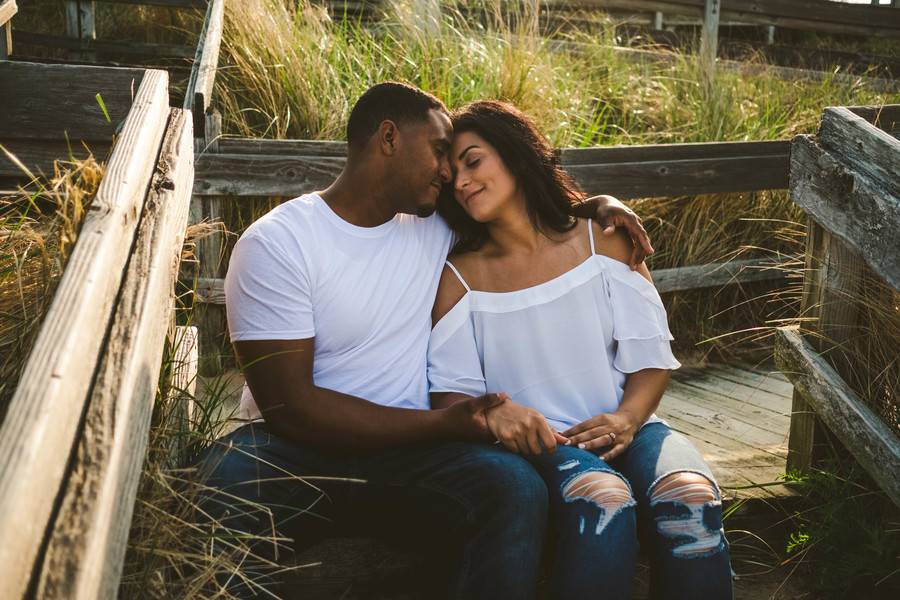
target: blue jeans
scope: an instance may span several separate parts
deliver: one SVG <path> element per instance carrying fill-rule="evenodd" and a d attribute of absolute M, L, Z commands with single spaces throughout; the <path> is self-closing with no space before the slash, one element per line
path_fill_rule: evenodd
<path fill-rule="evenodd" d="M 245 561 L 243 569 L 267 586 L 286 553 L 309 545 L 327 535 L 342 534 L 383 537 L 403 542 L 445 567 L 448 598 L 530 598 L 534 597 L 548 510 L 548 493 L 543 480 L 525 459 L 493 445 L 461 442 L 425 444 L 357 455 L 344 455 L 303 447 L 272 435 L 263 423 L 249 424 L 218 440 L 200 460 L 200 478 L 209 487 L 200 504 L 202 512 L 220 523 L 217 549 L 227 550 L 229 532 L 238 538 L 242 532 L 253 534 L 252 551 L 265 561 Z M 233 577 L 228 590 L 239 597 L 265 597 Z"/>
<path fill-rule="evenodd" d="M 710 469 L 693 445 L 683 436 L 662 423 L 650 423 L 640 430 L 627 450 L 608 464 L 590 451 L 560 445 L 554 453 L 528 457 L 546 483 L 550 497 L 553 562 L 551 581 L 552 595 L 562 598 L 593 596 L 607 598 L 630 598 L 639 539 L 646 545 L 651 564 L 650 597 L 662 599 L 701 598 L 708 600 L 732 598 L 732 587 L 729 554 L 722 526 L 722 513 L 719 492 Z M 713 489 L 715 500 L 692 504 L 655 491 L 667 477 L 686 472 L 702 475 Z M 611 474 L 622 480 L 613 482 L 621 489 L 609 502 L 602 502 L 600 492 L 592 494 L 591 472 Z"/>

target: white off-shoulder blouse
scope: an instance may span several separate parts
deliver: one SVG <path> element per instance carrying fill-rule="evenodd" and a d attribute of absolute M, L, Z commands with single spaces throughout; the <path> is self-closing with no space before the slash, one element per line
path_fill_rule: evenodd
<path fill-rule="evenodd" d="M 615 411 L 622 400 L 626 375 L 646 368 L 677 369 L 680 365 L 671 352 L 671 336 L 664 307 L 655 286 L 625 264 L 594 252 L 593 232 L 588 222 L 592 255 L 573 269 L 542 284 L 510 292 L 472 291 L 453 265 L 447 263 L 467 290 L 464 296 L 432 329 L 428 351 L 429 392 L 456 392 L 474 396 L 495 392 L 507 392 L 515 402 L 541 412 L 552 426 L 561 431 L 594 416 Z M 647 422 L 661 420 L 653 414 Z"/>

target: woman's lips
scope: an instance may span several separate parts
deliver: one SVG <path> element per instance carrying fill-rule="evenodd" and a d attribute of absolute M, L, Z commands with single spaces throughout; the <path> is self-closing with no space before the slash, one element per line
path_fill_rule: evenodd
<path fill-rule="evenodd" d="M 481 189 L 472 193 L 465 197 L 464 201 L 467 206 L 473 198 L 474 198 L 484 190 L 484 188 Z"/>

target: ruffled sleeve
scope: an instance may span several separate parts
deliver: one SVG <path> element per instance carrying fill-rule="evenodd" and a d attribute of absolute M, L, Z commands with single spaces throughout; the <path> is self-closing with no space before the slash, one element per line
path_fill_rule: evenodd
<path fill-rule="evenodd" d="M 428 371 L 429 392 L 455 392 L 477 397 L 486 393 L 484 373 L 476 341 L 472 316 L 468 306 L 467 295 L 437 323 L 433 329 L 429 340 L 427 373 Z"/>
<path fill-rule="evenodd" d="M 606 271 L 608 290 L 613 316 L 613 337 L 616 342 L 616 352 L 613 363 L 614 367 L 622 373 L 632 373 L 644 369 L 678 369 L 681 365 L 672 354 L 670 341 L 674 339 L 668 327 L 666 312 L 658 292 L 652 284 L 636 271 L 631 271 L 626 265 L 617 263 Z"/>

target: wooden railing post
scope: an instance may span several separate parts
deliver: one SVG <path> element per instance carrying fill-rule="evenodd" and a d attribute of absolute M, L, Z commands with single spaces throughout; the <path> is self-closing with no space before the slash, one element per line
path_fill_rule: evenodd
<path fill-rule="evenodd" d="M 224 306 L 194 302 L 193 324 L 197 327 L 200 353 L 199 372 L 205 376 L 214 376 L 222 371 L 222 353 L 226 329 Z M 216 279 L 224 276 L 223 268 L 224 246 L 224 229 L 210 233 L 197 241 L 195 253 L 198 263 L 198 275 L 200 279 Z M 191 202 L 190 223 L 222 224 L 224 201 L 223 197 L 205 196 L 194 196 Z M 208 153 L 213 154 L 218 152 L 218 142 L 221 135 L 221 115 L 213 108 L 205 118 L 204 136 L 195 139 L 195 152 L 198 157 Z"/>
<path fill-rule="evenodd" d="M 96 40 L 95 18 L 95 4 L 93 0 L 66 0 L 66 24 L 67 36 L 79 40 L 79 42 Z M 80 50 L 74 54 L 79 60 L 96 61 L 96 52 Z"/>
<path fill-rule="evenodd" d="M 7 60 L 12 53 L 12 33 L 11 20 L 17 11 L 17 7 L 16 0 L 0 0 L 0 60 Z"/>
<path fill-rule="evenodd" d="M 711 87 L 714 77 L 716 57 L 717 55 L 717 42 L 719 22 L 720 16 L 721 0 L 705 0 L 704 16 L 702 28 L 700 48 L 700 62 L 703 75 L 706 85 Z"/>
<path fill-rule="evenodd" d="M 801 302 L 801 317 L 807 324 L 804 328 L 811 344 L 819 353 L 823 353 L 836 372 L 846 381 L 852 381 L 854 371 L 843 347 L 855 333 L 858 317 L 856 306 L 851 300 L 857 293 L 863 264 L 859 257 L 836 238 L 810 218 L 808 222 L 807 255 L 803 294 Z M 824 456 L 824 438 L 827 434 L 806 400 L 795 390 L 793 396 L 793 403 L 787 469 L 805 473 Z"/>

